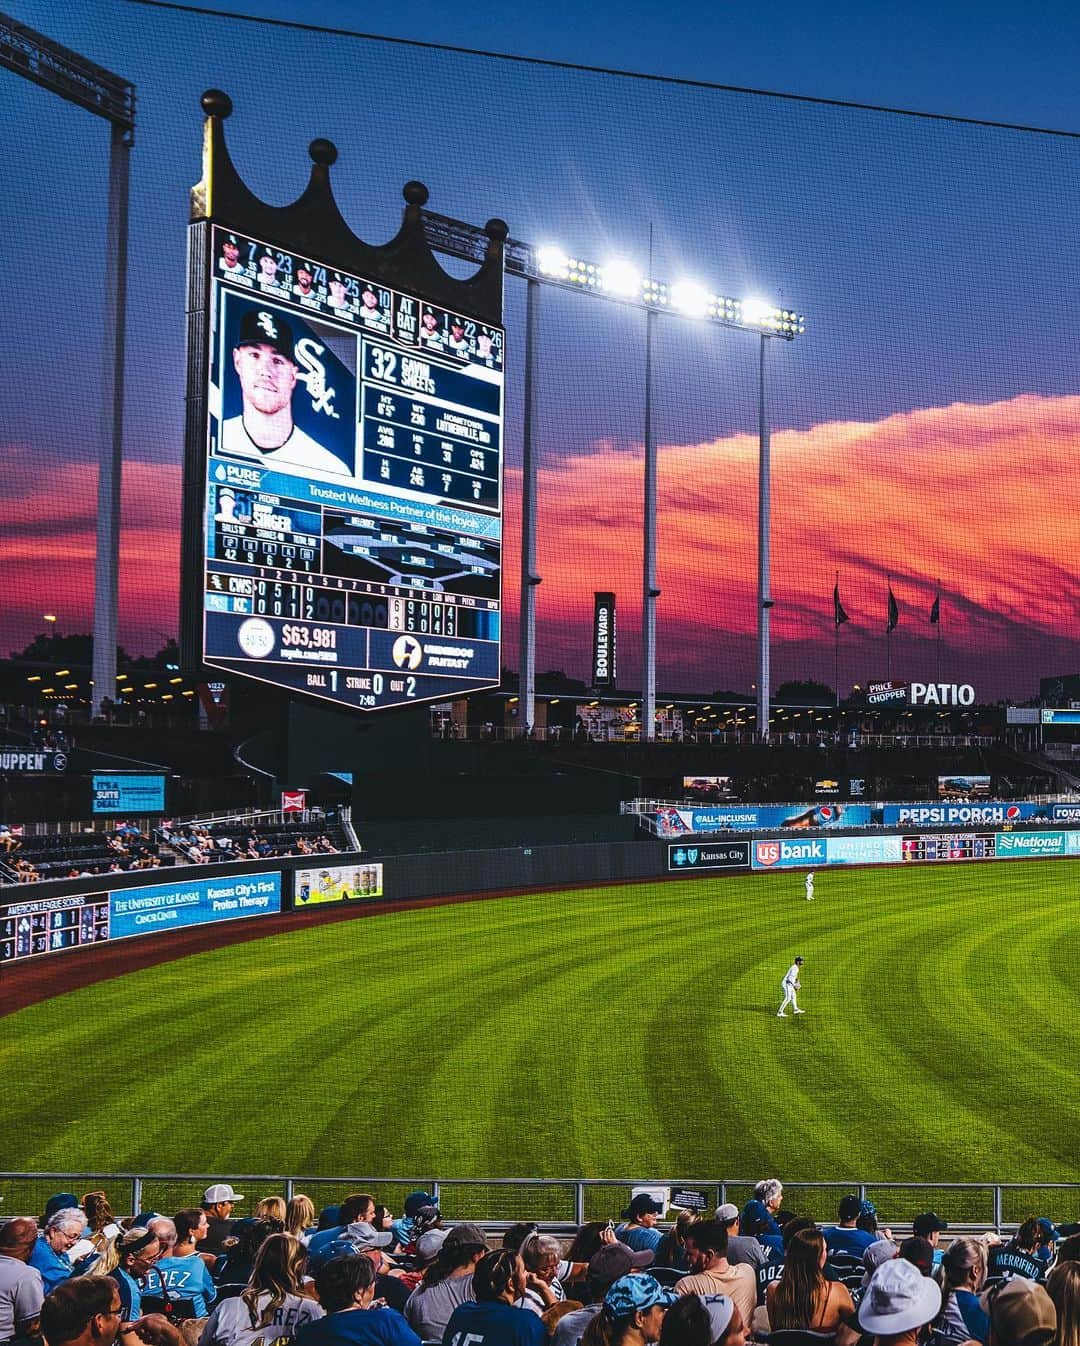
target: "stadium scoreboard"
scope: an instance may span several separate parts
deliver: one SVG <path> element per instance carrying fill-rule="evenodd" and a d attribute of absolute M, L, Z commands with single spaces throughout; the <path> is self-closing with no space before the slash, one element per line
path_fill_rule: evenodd
<path fill-rule="evenodd" d="M 205 423 L 195 473 L 199 523 L 186 531 L 198 554 L 186 572 L 197 595 L 201 663 L 363 710 L 434 700 L 498 685 L 500 677 L 504 366 L 504 328 L 299 252 L 215 223 L 207 224 L 200 264 L 207 298 L 205 358 L 188 380 L 203 380 Z"/>
<path fill-rule="evenodd" d="M 977 834 L 969 833 L 906 835 L 902 837 L 902 855 L 904 861 L 947 861 L 993 859 L 997 856 L 997 833 Z"/>

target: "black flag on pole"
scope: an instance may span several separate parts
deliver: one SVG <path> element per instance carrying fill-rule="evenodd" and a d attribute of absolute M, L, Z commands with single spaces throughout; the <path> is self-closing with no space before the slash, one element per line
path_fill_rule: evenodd
<path fill-rule="evenodd" d="M 940 608 L 940 592 L 935 597 L 934 601 L 930 610 L 929 619 L 930 624 L 939 624 L 941 619 Z"/>
<path fill-rule="evenodd" d="M 837 628 L 850 620 L 849 616 L 843 608 L 840 599 L 838 586 L 838 582 L 834 587 L 834 623 Z"/>
<path fill-rule="evenodd" d="M 886 630 L 886 634 L 890 633 L 897 625 L 899 616 L 897 603 L 894 595 L 891 589 L 891 582 L 888 591 L 888 621 Z"/>

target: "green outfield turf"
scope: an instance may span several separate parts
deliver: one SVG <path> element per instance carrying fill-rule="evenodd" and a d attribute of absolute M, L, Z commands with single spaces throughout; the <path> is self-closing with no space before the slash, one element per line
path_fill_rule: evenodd
<path fill-rule="evenodd" d="M 317 927 L 197 955 L 51 1000 L 0 1020 L 0 1146 L 3 1169 L 476 1176 L 758 1176 L 775 1171 L 794 1179 L 1076 1181 L 1080 863 L 1044 861 L 819 873 L 813 904 L 797 872 L 562 891 L 408 912 Z M 777 1020 L 781 978 L 795 954 L 804 955 L 802 1018 Z"/>

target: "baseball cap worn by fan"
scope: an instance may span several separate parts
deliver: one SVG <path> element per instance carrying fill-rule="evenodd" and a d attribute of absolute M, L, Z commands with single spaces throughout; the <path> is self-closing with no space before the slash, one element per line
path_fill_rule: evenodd
<path fill-rule="evenodd" d="M 839 1203 L 838 1214 L 840 1220 L 855 1220 L 862 1212 L 862 1201 L 857 1195 L 845 1195 Z"/>
<path fill-rule="evenodd" d="M 235 1203 L 245 1200 L 244 1195 L 236 1193 L 230 1184 L 215 1184 L 206 1189 L 203 1196 L 203 1205 L 210 1205 L 231 1202 Z"/>
<path fill-rule="evenodd" d="M 406 1196 L 403 1208 L 405 1217 L 414 1217 L 422 1207 L 434 1205 L 434 1199 L 425 1191 L 415 1191 Z"/>
<path fill-rule="evenodd" d="M 729 1225 L 733 1224 L 739 1217 L 739 1210 L 737 1206 L 732 1203 L 726 1203 L 717 1207 L 715 1211 L 715 1219 L 722 1224 Z"/>
<path fill-rule="evenodd" d="M 463 1248 L 470 1248 L 487 1249 L 487 1240 L 484 1231 L 475 1223 L 463 1222 L 451 1228 L 446 1234 L 446 1245 L 448 1249 Z"/>
<path fill-rule="evenodd" d="M 588 1262 L 588 1280 L 600 1283 L 613 1284 L 623 1277 L 630 1275 L 632 1271 L 651 1265 L 655 1258 L 655 1251 L 651 1249 L 640 1251 L 634 1251 L 620 1241 L 601 1246 Z"/>
<path fill-rule="evenodd" d="M 979 1302 L 990 1318 L 992 1338 L 1001 1346 L 1045 1346 L 1053 1340 L 1057 1331 L 1057 1313 L 1053 1300 L 1041 1285 L 1022 1276 L 1015 1276 L 999 1288 L 984 1292 Z"/>
<path fill-rule="evenodd" d="M 266 345 L 277 351 L 289 360 L 294 362 L 294 344 L 292 330 L 289 325 L 276 315 L 264 309 L 250 309 L 245 312 L 241 319 L 238 346 L 255 345 Z"/>
<path fill-rule="evenodd" d="M 719 1293 L 696 1296 L 708 1316 L 710 1325 L 710 1341 L 715 1344 L 720 1341 L 730 1325 L 734 1310 L 734 1302 L 729 1296 Z"/>
<path fill-rule="evenodd" d="M 862 1282 L 864 1288 L 868 1285 L 874 1271 L 882 1264 L 896 1257 L 899 1252 L 898 1245 L 886 1238 L 879 1238 L 867 1247 L 863 1254 L 863 1260 L 865 1271 Z"/>
<path fill-rule="evenodd" d="M 663 1214 L 663 1206 L 646 1193 L 640 1193 L 633 1198 L 628 1206 L 622 1212 L 622 1219 L 632 1219 L 644 1214 Z"/>
<path fill-rule="evenodd" d="M 864 1333 L 880 1336 L 892 1336 L 909 1332 L 930 1322 L 941 1309 L 941 1290 L 935 1281 L 924 1275 L 912 1263 L 901 1258 L 884 1262 L 874 1273 L 858 1308 L 857 1321 Z"/>
<path fill-rule="evenodd" d="M 74 1193 L 63 1192 L 55 1194 L 49 1198 L 45 1206 L 42 1226 L 47 1223 L 50 1218 L 60 1210 L 71 1209 L 82 1209 L 81 1204 Z"/>
<path fill-rule="evenodd" d="M 935 1232 L 948 1230 L 948 1224 L 932 1211 L 916 1216 L 913 1222 L 913 1231 L 915 1235 L 925 1238 Z"/>
<path fill-rule="evenodd" d="M 429 1262 L 435 1259 L 446 1242 L 450 1231 L 441 1229 L 434 1229 L 426 1232 L 416 1241 L 416 1254 L 423 1262 Z"/>
<path fill-rule="evenodd" d="M 636 1312 L 645 1312 L 656 1305 L 669 1307 L 679 1299 L 676 1293 L 661 1286 L 654 1277 L 647 1274 L 623 1276 L 612 1284 L 604 1298 L 604 1306 L 610 1316 L 617 1319 L 630 1316 Z"/>

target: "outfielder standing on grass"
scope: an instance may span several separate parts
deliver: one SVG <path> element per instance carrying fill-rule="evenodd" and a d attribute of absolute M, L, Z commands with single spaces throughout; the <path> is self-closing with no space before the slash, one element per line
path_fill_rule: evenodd
<path fill-rule="evenodd" d="M 782 988 L 784 992 L 784 1000 L 778 1012 L 778 1017 L 787 1017 L 785 1010 L 789 1004 L 793 1005 L 795 1014 L 805 1013 L 797 1005 L 797 991 L 801 989 L 800 972 L 804 959 L 798 955 L 782 980 Z"/>
<path fill-rule="evenodd" d="M 805 884 L 806 900 L 814 900 L 814 879 L 815 881 L 814 871 L 810 870 L 807 874 L 805 880 Z"/>

